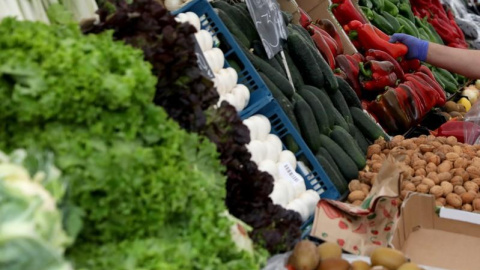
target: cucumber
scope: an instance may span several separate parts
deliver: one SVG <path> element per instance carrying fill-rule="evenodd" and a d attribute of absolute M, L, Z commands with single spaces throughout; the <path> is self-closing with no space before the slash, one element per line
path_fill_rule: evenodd
<path fill-rule="evenodd" d="M 319 137 L 321 145 L 328 151 L 334 160 L 344 178 L 348 180 L 354 179 L 358 177 L 358 169 L 355 163 L 345 152 L 338 144 L 326 135 L 321 134 Z"/>
<path fill-rule="evenodd" d="M 330 131 L 330 129 L 328 121 L 328 117 L 324 108 L 322 104 L 314 94 L 307 90 L 303 89 L 298 92 L 301 97 L 305 100 L 312 110 L 314 114 L 316 122 L 321 133 L 328 135 Z"/>
<path fill-rule="evenodd" d="M 322 87 L 324 84 L 324 77 L 322 71 L 317 64 L 313 54 L 311 50 L 307 49 L 309 46 L 299 34 L 295 32 L 289 33 L 289 35 L 287 40 L 291 55 L 297 67 L 299 67 L 302 76 L 305 83 L 318 87 Z"/>
<path fill-rule="evenodd" d="M 348 83 L 347 81 L 342 78 L 338 77 L 337 78 L 337 79 L 339 87 L 339 91 L 343 96 L 349 108 L 350 107 L 357 107 L 361 109 L 362 109 L 362 105 L 361 102 L 356 93 Z"/>
<path fill-rule="evenodd" d="M 296 66 L 295 65 L 293 60 L 288 52 L 288 51 L 285 50 L 284 52 L 288 67 L 289 67 L 290 72 L 295 88 L 301 89 L 302 86 L 305 85 L 300 72 Z"/>
<path fill-rule="evenodd" d="M 324 147 L 320 147 L 316 154 L 316 155 L 320 155 L 322 156 L 329 162 L 331 166 L 340 177 L 343 181 L 346 181 L 340 171 L 333 158 L 330 154 Z"/>
<path fill-rule="evenodd" d="M 328 120 L 329 125 L 330 129 L 334 127 L 336 117 L 333 113 L 335 109 L 336 110 L 327 94 L 321 90 L 315 87 L 307 85 L 305 85 L 302 89 L 307 90 L 313 93 L 318 99 L 322 104 L 327 114 Z"/>
<path fill-rule="evenodd" d="M 326 158 L 319 154 L 317 154 L 316 157 L 317 160 L 322 167 L 332 183 L 340 194 L 342 194 L 348 191 L 348 185 L 342 175 L 337 173 L 333 167 L 333 166 Z"/>
<path fill-rule="evenodd" d="M 382 128 L 377 125 L 364 111 L 360 109 L 355 107 L 351 107 L 350 109 L 353 120 L 355 125 L 362 133 L 367 139 L 373 142 L 377 139 L 381 137 L 385 138 L 386 141 L 389 138 L 382 129 Z"/>
<path fill-rule="evenodd" d="M 367 140 L 363 135 L 361 131 L 353 124 L 349 124 L 350 131 L 354 132 L 353 133 L 353 135 L 352 135 L 355 139 L 363 154 L 366 155 L 367 151 L 368 148 L 370 144 Z"/>
<path fill-rule="evenodd" d="M 320 132 L 316 122 L 315 117 L 307 102 L 300 96 L 298 96 L 294 108 L 295 115 L 299 124 L 302 136 L 306 143 L 312 151 L 312 152 L 316 152 L 321 145 L 319 138 Z"/>
<path fill-rule="evenodd" d="M 288 80 L 288 78 L 282 66 L 276 57 L 277 56 L 281 54 L 277 54 L 274 58 L 270 59 L 269 59 L 261 41 L 257 40 L 254 40 L 250 42 L 253 49 L 253 53 L 269 64 L 269 65 L 286 79 Z"/>
<path fill-rule="evenodd" d="M 256 69 L 264 73 L 270 80 L 273 83 L 278 87 L 287 98 L 291 99 L 293 95 L 294 90 L 289 81 L 265 61 L 259 57 L 247 51 L 243 48 L 246 55 Z"/>
<path fill-rule="evenodd" d="M 366 165 L 366 160 L 364 155 L 355 140 L 346 130 L 339 126 L 335 126 L 330 134 L 330 138 L 334 140 L 351 158 L 357 166 L 358 170 L 362 170 Z"/>
<path fill-rule="evenodd" d="M 330 98 L 335 108 L 339 111 L 346 121 L 348 123 L 353 123 L 352 116 L 348 105 L 347 104 L 345 99 L 340 91 L 338 91 L 331 95 L 330 94 Z"/>
<path fill-rule="evenodd" d="M 300 131 L 299 125 L 295 117 L 292 104 L 288 99 L 271 81 L 264 73 L 260 72 L 259 73 L 259 74 L 265 83 L 266 85 L 272 93 L 273 96 L 277 101 L 282 108 L 285 113 L 292 123 L 295 128 L 299 131 Z"/>
<path fill-rule="evenodd" d="M 249 48 L 250 48 L 250 44 L 251 45 L 249 40 L 245 35 L 238 27 L 223 10 L 218 8 L 218 15 L 228 29 L 237 39 L 244 47 Z"/>
<path fill-rule="evenodd" d="M 334 120 L 334 125 L 340 126 L 344 128 L 345 130 L 349 130 L 349 127 L 347 121 L 345 119 L 338 110 L 334 108 L 332 112 L 333 117 L 334 115 L 335 122 Z M 332 128 L 333 130 L 333 127 Z"/>
<path fill-rule="evenodd" d="M 291 134 L 287 134 L 284 138 L 282 138 L 283 143 L 284 143 L 286 148 L 291 151 L 291 152 L 296 153 L 300 150 L 300 148 Z"/>
<path fill-rule="evenodd" d="M 244 33 L 249 40 L 256 40 L 260 38 L 256 28 L 245 4 L 245 8 L 244 8 L 237 4 L 231 6 L 235 8 L 235 12 L 237 13 L 238 18 L 242 19 L 241 20 L 239 25 L 241 25 Z"/>

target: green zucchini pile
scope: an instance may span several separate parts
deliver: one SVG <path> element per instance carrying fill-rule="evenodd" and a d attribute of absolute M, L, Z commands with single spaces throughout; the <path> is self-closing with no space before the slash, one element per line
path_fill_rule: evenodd
<path fill-rule="evenodd" d="M 308 32 L 299 25 L 289 24 L 288 15 L 283 14 L 288 27 L 288 37 L 284 51 L 294 86 L 289 82 L 280 54 L 271 59 L 267 58 L 265 51 L 244 3 L 239 3 L 231 5 L 223 1 L 217 1 L 212 3 L 222 19 L 229 18 L 224 22 L 271 92 L 313 153 L 337 189 L 339 193 L 343 194 L 348 191 L 348 182 L 358 177 L 358 171 L 364 168 L 366 164 L 366 153 L 368 146 L 379 137 L 387 137 L 382 129 L 363 111 L 361 103 L 354 91 L 345 80 L 335 76 L 315 46 Z M 291 137 L 283 137 L 283 142 L 288 149 L 293 152 L 298 152 L 299 148 Z M 231 63 L 231 67 L 239 66 L 235 63 Z"/>

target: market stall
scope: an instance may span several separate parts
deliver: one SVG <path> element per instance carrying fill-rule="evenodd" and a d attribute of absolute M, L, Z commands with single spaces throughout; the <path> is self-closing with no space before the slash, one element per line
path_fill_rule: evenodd
<path fill-rule="evenodd" d="M 434 269 L 476 269 L 470 251 L 462 251 L 460 240 L 466 241 L 465 249 L 473 249 L 478 243 L 480 202 L 479 89 L 477 78 L 467 78 L 407 57 L 406 45 L 388 42 L 393 33 L 405 33 L 454 48 L 477 48 L 478 30 L 476 9 L 460 1 L 416 0 L 285 0 L 251 1 L 219 0 L 49 1 L 0 1 L 0 212 L 8 218 L 0 220 L 0 268 L 5 269 L 282 269 Z M 446 251 L 422 245 L 423 238 L 444 236 L 452 241 Z M 421 252 L 431 248 L 431 257 Z"/>

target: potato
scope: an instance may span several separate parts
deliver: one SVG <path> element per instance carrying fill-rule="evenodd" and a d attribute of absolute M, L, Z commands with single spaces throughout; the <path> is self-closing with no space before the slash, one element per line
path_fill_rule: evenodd
<path fill-rule="evenodd" d="M 455 186 L 454 185 L 454 189 L 453 192 L 458 195 L 460 195 L 467 192 L 465 188 L 463 186 L 459 185 Z"/>
<path fill-rule="evenodd" d="M 472 212 L 473 210 L 473 206 L 470 204 L 465 204 L 463 205 L 462 206 L 462 210 Z"/>
<path fill-rule="evenodd" d="M 366 198 L 366 194 L 361 190 L 354 190 L 356 191 L 352 191 L 348 196 L 348 200 L 351 202 L 353 202 L 358 200 L 362 201 Z"/>
<path fill-rule="evenodd" d="M 313 242 L 306 240 L 302 240 L 296 244 L 292 253 L 288 260 L 288 264 L 292 265 L 295 269 L 300 270 L 315 270 L 320 262 L 320 258 L 317 252 L 317 248 Z"/>
<path fill-rule="evenodd" d="M 463 178 L 460 176 L 455 176 L 450 180 L 450 184 L 451 182 L 453 186 L 463 186 Z"/>
<path fill-rule="evenodd" d="M 348 185 L 350 191 L 362 190 L 362 187 L 360 181 L 356 179 L 355 179 L 351 181 Z"/>
<path fill-rule="evenodd" d="M 471 191 L 475 193 L 477 193 L 479 190 L 479 185 L 472 181 L 468 181 L 464 183 L 464 186 L 467 191 Z"/>
<path fill-rule="evenodd" d="M 473 203 L 471 202 L 475 199 L 476 195 L 475 193 L 469 192 L 465 192 L 460 195 L 460 196 L 462 200 L 463 205 L 464 204 L 468 204 Z"/>
<path fill-rule="evenodd" d="M 452 175 L 450 172 L 441 172 L 443 173 L 438 173 L 437 176 L 440 182 L 446 181 L 450 181 L 453 176 Z"/>
<path fill-rule="evenodd" d="M 435 196 L 435 198 L 438 198 L 443 196 L 443 188 L 441 186 L 435 185 L 430 188 L 429 193 Z"/>
<path fill-rule="evenodd" d="M 416 188 L 416 191 L 420 193 L 424 193 L 424 194 L 428 193 L 430 189 L 428 185 L 421 183 L 423 184 L 419 184 Z"/>
<path fill-rule="evenodd" d="M 453 166 L 451 161 L 446 160 L 444 161 L 439 165 L 438 164 L 437 171 L 439 173 L 448 172 L 452 169 L 452 165 Z"/>
<path fill-rule="evenodd" d="M 399 251 L 389 248 L 380 247 L 380 248 L 375 249 L 371 254 L 371 265 L 374 266 L 383 266 L 387 268 L 388 269 L 396 269 L 400 267 L 402 265 L 407 262 L 407 260 L 405 256 Z"/>
<path fill-rule="evenodd" d="M 338 244 L 329 242 L 325 242 L 323 243 L 317 247 L 317 251 L 320 258 L 320 260 L 324 260 L 332 258 L 341 259 L 342 253 L 342 249 Z"/>
<path fill-rule="evenodd" d="M 421 268 L 416 264 L 411 262 L 407 262 L 409 263 L 406 263 L 400 266 L 397 270 L 422 270 L 422 268 Z"/>
<path fill-rule="evenodd" d="M 446 201 L 448 205 L 450 205 L 455 208 L 460 208 L 462 205 L 462 200 L 460 196 L 454 193 L 451 193 L 446 196 Z"/>
<path fill-rule="evenodd" d="M 370 270 L 371 268 L 370 264 L 364 261 L 362 261 L 358 260 L 360 261 L 355 261 L 350 264 L 351 268 L 351 270 Z"/>
<path fill-rule="evenodd" d="M 475 198 L 472 203 L 473 209 L 476 211 L 480 211 L 480 198 Z"/>
<path fill-rule="evenodd" d="M 431 172 L 427 174 L 426 178 L 432 179 L 436 185 L 440 184 L 441 181 L 440 180 L 438 177 L 438 174 L 435 172 Z"/>
<path fill-rule="evenodd" d="M 443 191 L 443 195 L 446 196 L 451 193 L 453 192 L 453 186 L 450 182 L 444 181 L 442 181 L 440 186 L 442 187 Z"/>

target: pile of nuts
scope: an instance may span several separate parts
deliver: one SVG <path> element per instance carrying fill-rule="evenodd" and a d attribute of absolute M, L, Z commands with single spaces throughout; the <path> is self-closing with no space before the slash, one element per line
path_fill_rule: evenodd
<path fill-rule="evenodd" d="M 406 139 L 402 136 L 395 136 L 388 142 L 383 139 L 379 139 L 367 149 L 367 167 L 359 173 L 358 179 L 352 180 L 349 184 L 350 193 L 348 199 L 352 204 L 360 205 L 369 193 L 370 188 L 375 182 L 377 174 L 388 155 L 392 155 L 401 161 L 403 180 L 401 184 L 401 194 L 400 199 L 404 199 L 408 192 L 418 192 L 435 196 L 437 206 L 442 206 L 473 212 L 480 212 L 480 195 L 479 191 L 480 181 L 480 145 L 470 145 L 461 143 L 454 137 L 436 137 L 432 135 L 427 136 L 423 135 L 417 138 Z"/>

